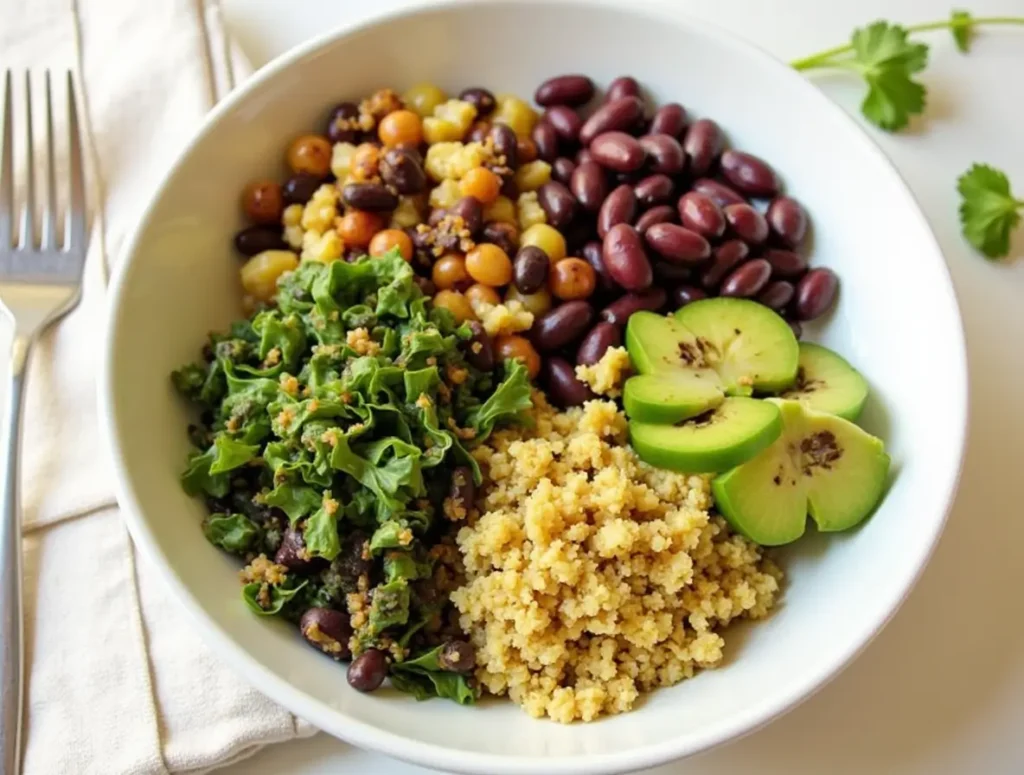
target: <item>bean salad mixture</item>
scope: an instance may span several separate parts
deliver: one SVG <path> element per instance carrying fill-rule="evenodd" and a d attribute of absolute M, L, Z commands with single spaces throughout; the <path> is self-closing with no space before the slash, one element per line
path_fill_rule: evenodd
<path fill-rule="evenodd" d="M 298 136 L 285 151 L 289 177 L 250 183 L 241 196 L 248 225 L 235 235 L 246 318 L 210 337 L 200 360 L 173 373 L 174 384 L 199 410 L 182 485 L 208 504 L 202 531 L 211 543 L 242 559 L 242 600 L 257 615 L 283 617 L 315 648 L 347 665 L 348 684 L 366 693 L 385 683 L 422 699 L 440 696 L 470 705 L 483 693 L 509 696 L 532 714 L 565 722 L 628 710 L 642 691 L 673 684 L 722 660 L 722 629 L 735 618 L 766 616 L 778 596 L 782 574 L 761 549 L 799 539 L 810 515 L 819 530 L 845 530 L 867 518 L 881 496 L 890 463 L 881 442 L 853 424 L 867 398 L 867 383 L 840 355 L 800 339 L 802 323 L 826 314 L 838 295 L 838 277 L 802 253 L 809 218 L 766 161 L 729 147 L 721 127 L 673 102 L 650 111 L 634 78 L 616 78 L 601 95 L 586 75 L 563 75 L 540 84 L 530 103 L 474 86 L 451 98 L 434 84 L 379 92 L 332 108 L 320 133 Z"/>

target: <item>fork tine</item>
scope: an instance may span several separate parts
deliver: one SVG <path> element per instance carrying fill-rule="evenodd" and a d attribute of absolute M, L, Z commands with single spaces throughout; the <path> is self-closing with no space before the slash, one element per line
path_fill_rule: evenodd
<path fill-rule="evenodd" d="M 31 84 L 30 74 L 27 70 L 25 74 L 26 132 L 26 146 L 25 150 L 26 166 L 26 197 L 22 210 L 19 246 L 22 249 L 31 249 L 34 245 L 34 225 L 35 177 L 33 143 Z"/>
<path fill-rule="evenodd" d="M 13 169 L 14 165 L 13 150 L 13 111 L 12 78 L 11 71 L 7 70 L 5 76 L 4 103 L 2 115 L 3 127 L 2 149 L 0 147 L 0 251 L 8 249 L 12 246 L 13 228 Z"/>
<path fill-rule="evenodd" d="M 45 70 L 46 122 L 46 169 L 43 218 L 42 223 L 41 250 L 48 250 L 57 247 L 57 226 L 55 157 L 54 146 L 53 105 L 50 70 Z"/>
<path fill-rule="evenodd" d="M 84 176 L 81 137 L 78 120 L 73 74 L 68 70 L 67 77 L 69 144 L 70 195 L 66 229 L 66 244 L 69 249 L 86 250 L 86 206 L 84 186 Z"/>

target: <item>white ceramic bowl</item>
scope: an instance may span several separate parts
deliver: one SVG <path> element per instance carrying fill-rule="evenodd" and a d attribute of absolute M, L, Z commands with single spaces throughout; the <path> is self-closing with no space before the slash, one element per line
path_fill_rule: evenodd
<path fill-rule="evenodd" d="M 505 1 L 478 4 L 446 3 L 331 34 L 266 67 L 214 111 L 153 197 L 121 264 L 113 289 L 101 393 L 106 430 L 117 472 L 118 494 L 134 539 L 219 655 L 261 690 L 319 727 L 352 743 L 440 769 L 479 773 L 605 773 L 635 770 L 696 752 L 750 731 L 803 700 L 847 664 L 894 613 L 923 567 L 939 534 L 956 486 L 966 425 L 966 365 L 960 319 L 942 256 L 913 198 L 881 152 L 846 115 L 799 75 L 760 51 L 714 28 L 683 18 L 669 8 L 648 9 L 630 2 Z M 472 84 L 528 97 L 543 79 L 565 72 L 585 72 L 603 84 L 625 72 L 640 78 L 656 101 L 680 100 L 693 114 L 713 117 L 727 130 L 731 143 L 769 160 L 814 219 L 814 263 L 833 267 L 843 279 L 839 308 L 811 335 L 841 352 L 863 371 L 874 389 L 864 423 L 887 440 L 895 465 L 894 484 L 878 512 L 860 530 L 828 538 L 810 536 L 781 556 L 789 578 L 782 606 L 770 619 L 733 634 L 726 666 L 643 698 L 634 712 L 584 726 L 532 720 L 511 703 L 493 702 L 466 709 L 444 701 L 420 702 L 386 691 L 364 696 L 347 687 L 344 670 L 308 647 L 287 624 L 253 617 L 240 601 L 236 562 L 206 544 L 198 527 L 204 507 L 183 495 L 177 478 L 187 451 L 187 409 L 173 393 L 167 374 L 196 355 L 207 331 L 225 326 L 239 314 L 238 264 L 229 242 L 239 224 L 238 193 L 250 178 L 280 175 L 283 151 L 292 136 L 320 128 L 329 105 L 383 87 L 433 80 L 453 93 Z"/>

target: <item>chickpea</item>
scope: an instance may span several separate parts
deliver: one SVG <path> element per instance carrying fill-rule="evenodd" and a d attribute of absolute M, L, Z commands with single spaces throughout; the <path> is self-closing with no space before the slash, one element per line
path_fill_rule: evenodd
<path fill-rule="evenodd" d="M 298 265 L 298 258 L 294 252 L 283 250 L 267 250 L 252 257 L 241 267 L 240 272 L 241 283 L 246 293 L 258 302 L 269 302 L 277 292 L 277 282 L 281 275 L 288 271 L 294 270 Z"/>
<path fill-rule="evenodd" d="M 512 301 L 517 301 L 523 305 L 523 308 L 532 313 L 535 317 L 539 317 L 549 311 L 553 305 L 552 295 L 546 287 L 542 287 L 537 291 L 531 294 L 524 294 L 518 290 L 514 284 L 507 289 L 505 296 L 506 303 Z"/>
<path fill-rule="evenodd" d="M 463 196 L 472 196 L 484 205 L 490 204 L 496 200 L 501 190 L 502 180 L 498 175 L 484 167 L 475 167 L 467 172 L 460 181 L 460 191 Z"/>
<path fill-rule="evenodd" d="M 464 294 L 475 310 L 478 305 L 485 303 L 494 306 L 501 304 L 501 299 L 498 293 L 491 287 L 480 283 L 476 283 L 467 289 Z"/>
<path fill-rule="evenodd" d="M 441 290 L 433 297 L 433 303 L 435 307 L 446 309 L 452 314 L 457 325 L 470 320 L 475 319 L 475 315 L 468 299 L 460 292 L 453 290 Z"/>
<path fill-rule="evenodd" d="M 517 213 L 515 203 L 510 199 L 504 196 L 498 196 L 493 202 L 485 207 L 483 215 L 485 223 L 500 222 L 511 224 L 514 227 L 517 223 Z"/>
<path fill-rule="evenodd" d="M 384 255 L 392 249 L 397 247 L 405 260 L 410 261 L 413 256 L 413 246 L 412 241 L 408 234 L 400 229 L 386 229 L 376 233 L 369 242 L 369 254 L 373 256 Z"/>
<path fill-rule="evenodd" d="M 538 114 L 524 100 L 512 95 L 498 95 L 497 100 L 497 106 L 492 116 L 492 122 L 506 124 L 520 137 L 528 137 L 539 118 Z"/>
<path fill-rule="evenodd" d="M 242 208 L 247 218 L 255 224 L 276 224 L 280 221 L 283 210 L 283 197 L 280 185 L 272 181 L 257 181 L 249 184 L 245 187 L 242 197 Z"/>
<path fill-rule="evenodd" d="M 378 176 L 381 156 L 380 149 L 372 143 L 362 143 L 357 147 L 352 156 L 350 164 L 351 174 L 355 181 L 360 182 L 370 181 Z"/>
<path fill-rule="evenodd" d="M 421 83 L 410 88 L 402 97 L 407 107 L 414 111 L 422 118 L 432 116 L 436 107 L 448 99 L 443 90 L 431 83 Z"/>
<path fill-rule="evenodd" d="M 558 298 L 566 301 L 580 299 L 585 299 L 592 295 L 596 287 L 596 273 L 593 267 L 586 261 L 579 258 L 571 257 L 562 259 L 553 265 L 549 277 L 549 285 L 552 293 Z"/>
<path fill-rule="evenodd" d="M 389 113 L 381 120 L 378 127 L 378 135 L 382 143 L 387 147 L 394 147 L 399 145 L 418 146 L 422 141 L 423 136 L 421 120 L 418 114 L 410 110 L 400 110 Z"/>
<path fill-rule="evenodd" d="M 528 245 L 534 245 L 545 251 L 553 264 L 566 257 L 567 251 L 565 240 L 561 233 L 548 224 L 536 224 L 523 231 L 520 237 L 520 247 Z"/>
<path fill-rule="evenodd" d="M 512 262 L 504 250 L 496 245 L 488 243 L 481 243 L 467 254 L 465 264 L 470 277 L 477 282 L 494 287 L 506 285 L 512 281 L 513 269 Z"/>
<path fill-rule="evenodd" d="M 318 135 L 304 135 L 295 139 L 288 149 L 287 156 L 287 162 L 292 171 L 296 173 L 306 173 L 322 179 L 329 174 L 332 155 L 332 146 L 326 138 Z"/>
<path fill-rule="evenodd" d="M 467 270 L 465 258 L 458 254 L 448 254 L 436 261 L 432 267 L 431 278 L 437 288 L 443 290 L 463 290 L 473 283 Z"/>
<path fill-rule="evenodd" d="M 531 379 L 536 378 L 539 373 L 541 365 L 541 358 L 530 342 L 526 338 L 516 335 L 503 335 L 497 337 L 494 342 L 496 351 L 500 359 L 514 359 L 523 362 Z"/>
<path fill-rule="evenodd" d="M 369 245 L 373 237 L 384 225 L 384 221 L 379 214 L 354 209 L 348 211 L 338 220 L 336 229 L 344 242 L 347 246 L 364 248 Z"/>

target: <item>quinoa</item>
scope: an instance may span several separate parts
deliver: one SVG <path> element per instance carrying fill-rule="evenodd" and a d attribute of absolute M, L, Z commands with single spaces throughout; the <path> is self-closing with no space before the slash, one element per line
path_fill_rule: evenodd
<path fill-rule="evenodd" d="M 631 371 L 631 359 L 625 347 L 609 347 L 597 363 L 590 365 L 580 365 L 575 367 L 576 378 L 588 385 L 595 394 L 607 396 L 613 398 L 620 396 L 622 392 L 621 387 L 626 375 Z"/>
<path fill-rule="evenodd" d="M 477 505 L 480 516 L 459 531 L 457 538 L 467 582 L 451 595 L 476 652 L 478 681 L 490 694 L 507 695 L 531 715 L 567 723 L 630 710 L 642 692 L 676 683 L 723 661 L 723 628 L 736 618 L 763 618 L 776 602 L 782 574 L 757 545 L 731 532 L 722 518 L 710 514 L 709 478 L 654 469 L 640 461 L 627 443 L 627 420 L 613 402 L 598 400 L 558 413 L 535 391 L 532 426 L 499 431 L 472 453 L 488 476 Z"/>

